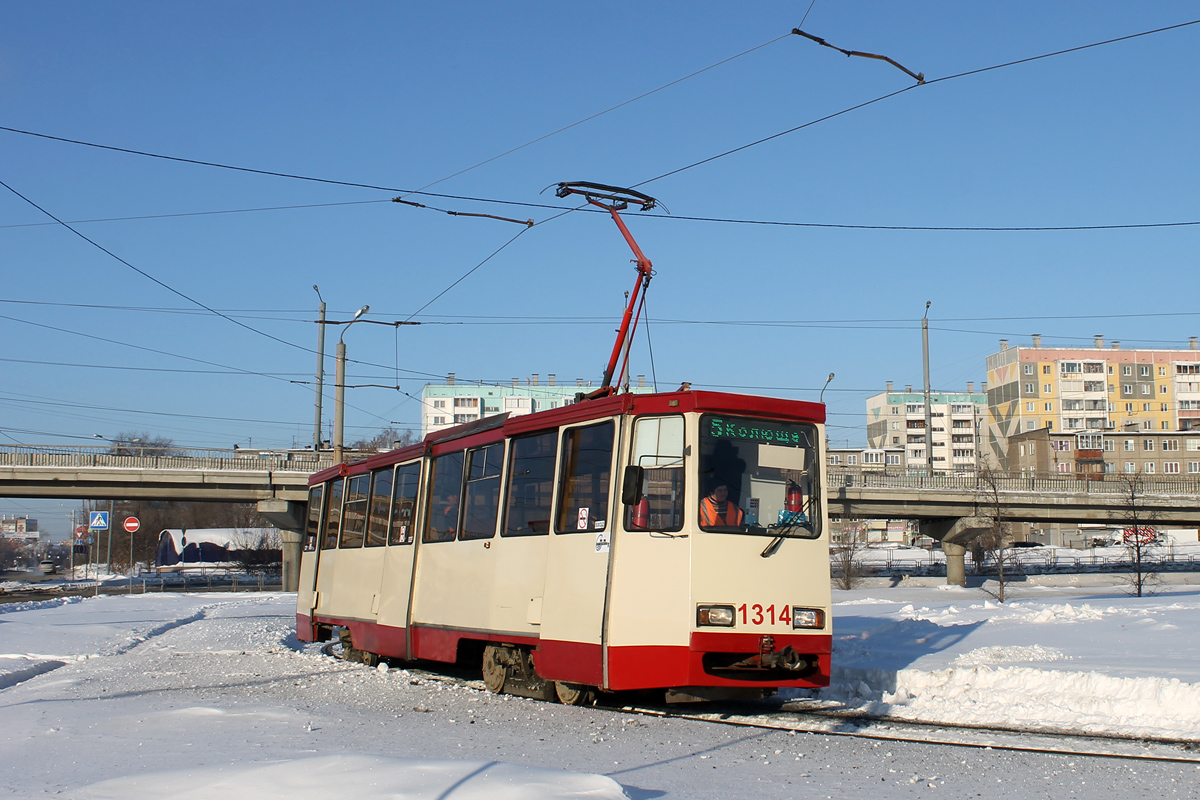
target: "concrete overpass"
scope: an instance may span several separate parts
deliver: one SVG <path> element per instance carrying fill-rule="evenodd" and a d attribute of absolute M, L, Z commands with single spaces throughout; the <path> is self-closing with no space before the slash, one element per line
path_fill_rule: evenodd
<path fill-rule="evenodd" d="M 1007 522 L 1129 523 L 1134 515 L 1141 524 L 1200 527 L 1200 479 L 1180 479 L 1167 476 L 1140 476 L 1131 492 L 1131 476 L 1105 475 L 1103 480 L 1080 480 L 1071 475 L 1026 477 L 993 477 L 945 475 L 919 476 L 833 470 L 826 476 L 829 514 L 864 519 L 919 519 L 923 531 L 941 541 L 947 560 L 947 582 L 965 585 L 965 551 L 970 541 L 989 530 L 998 502 L 1000 518 Z"/>
<path fill-rule="evenodd" d="M 113 454 L 97 447 L 0 446 L 0 496 L 63 499 L 190 500 L 257 503 L 260 512 L 298 544 L 309 475 L 334 464 L 332 452 L 297 451 L 283 452 L 234 450 L 188 451 L 179 455 Z M 992 514 L 991 483 L 976 476 L 917 476 L 831 470 L 826 479 L 830 514 L 867 519 L 914 519 L 922 521 L 923 530 L 941 541 L 947 554 L 947 581 L 965 583 L 965 546 L 988 528 Z M 1035 477 L 1000 477 L 993 479 L 1004 521 L 1110 523 L 1130 519 L 1129 484 L 1119 475 L 1107 475 L 1105 480 L 1076 480 L 1072 475 Z M 1137 515 L 1142 522 L 1200 528 L 1200 480 L 1146 476 L 1136 494 Z"/>

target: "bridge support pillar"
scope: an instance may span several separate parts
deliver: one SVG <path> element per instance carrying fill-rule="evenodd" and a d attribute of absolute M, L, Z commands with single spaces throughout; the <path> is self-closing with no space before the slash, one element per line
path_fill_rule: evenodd
<path fill-rule="evenodd" d="M 992 521 L 985 517 L 971 516 L 973 517 L 941 518 L 922 520 L 922 530 L 940 541 L 946 559 L 947 585 L 966 586 L 965 561 L 966 549 L 970 542 L 992 528 Z"/>
<path fill-rule="evenodd" d="M 964 545 L 943 541 L 942 548 L 946 558 L 947 584 L 966 587 L 965 575 L 965 555 L 966 549 Z"/>
<path fill-rule="evenodd" d="M 299 573 L 302 550 L 302 542 L 307 503 L 278 499 L 258 500 L 257 507 L 258 513 L 281 530 L 282 542 L 282 582 L 284 591 L 297 591 L 299 583 Z"/>
<path fill-rule="evenodd" d="M 291 592 L 298 590 L 303 534 L 299 531 L 283 530 L 281 534 L 282 542 L 282 585 L 283 591 Z"/>

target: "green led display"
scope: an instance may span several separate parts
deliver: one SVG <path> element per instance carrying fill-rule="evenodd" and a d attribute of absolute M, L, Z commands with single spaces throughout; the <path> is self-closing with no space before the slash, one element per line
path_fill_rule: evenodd
<path fill-rule="evenodd" d="M 806 443 L 800 432 L 767 422 L 756 420 L 734 419 L 724 419 L 717 417 L 707 417 L 709 427 L 708 434 L 712 438 L 740 440 L 774 444 L 799 446 Z"/>

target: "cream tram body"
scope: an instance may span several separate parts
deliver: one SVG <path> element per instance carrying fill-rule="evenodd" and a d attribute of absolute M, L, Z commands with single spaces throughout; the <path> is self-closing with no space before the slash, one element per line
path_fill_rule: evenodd
<path fill-rule="evenodd" d="M 302 641 L 327 640 L 337 627 L 348 631 L 354 649 L 384 657 L 449 662 L 482 654 L 489 687 L 500 691 L 506 675 L 551 685 L 612 691 L 670 688 L 701 697 L 828 685 L 831 647 L 828 537 L 821 477 L 824 407 L 809 403 L 719 393 L 689 391 L 650 395 L 619 395 L 510 419 L 497 417 L 431 434 L 421 443 L 313 475 L 297 608 L 297 634 Z M 742 524 L 702 527 L 700 502 L 714 483 L 725 483 L 743 515 Z"/>

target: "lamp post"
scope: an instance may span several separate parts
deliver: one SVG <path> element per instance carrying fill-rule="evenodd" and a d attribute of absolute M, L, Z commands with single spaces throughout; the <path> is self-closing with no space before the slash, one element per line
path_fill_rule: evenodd
<path fill-rule="evenodd" d="M 345 327 L 339 337 L 336 353 L 335 384 L 335 404 L 334 447 L 335 462 L 341 463 L 343 459 L 344 402 L 346 349 L 343 339 L 346 331 L 369 310 L 369 305 L 365 305 L 355 313 L 353 318 Z"/>
<path fill-rule="evenodd" d="M 319 451 L 321 447 L 321 433 L 322 421 L 324 345 L 325 333 L 326 305 L 319 291 L 318 285 L 314 284 L 313 288 L 316 292 L 320 301 L 319 305 L 318 328 L 317 359 L 315 411 L 314 440 L 314 451 Z"/>
<path fill-rule="evenodd" d="M 835 377 L 835 373 L 831 372 L 828 376 L 826 381 L 819 395 L 819 403 L 823 403 L 823 395 L 825 390 Z"/>
<path fill-rule="evenodd" d="M 934 475 L 931 400 L 928 340 L 928 322 L 927 315 L 932 301 L 927 301 L 922 323 L 923 370 L 924 374 L 924 397 L 926 453 L 927 469 L 927 474 L 931 479 Z"/>

